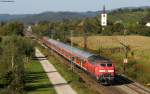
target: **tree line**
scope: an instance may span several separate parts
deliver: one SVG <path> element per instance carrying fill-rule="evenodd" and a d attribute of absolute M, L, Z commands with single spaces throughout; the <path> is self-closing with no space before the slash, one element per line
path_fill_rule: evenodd
<path fill-rule="evenodd" d="M 117 11 L 113 11 L 107 14 L 109 15 L 107 16 L 111 15 L 111 16 L 115 13 L 119 13 L 118 15 L 123 12 L 125 13 L 127 12 L 129 16 L 132 12 L 139 12 L 144 13 L 147 15 L 140 18 L 142 19 L 138 19 L 135 23 L 129 24 L 125 22 L 119 20 L 115 21 L 111 20 L 113 19 L 108 19 L 108 26 L 106 27 L 102 27 L 100 23 L 101 19 L 100 15 L 97 16 L 92 18 L 87 18 L 80 20 L 74 20 L 64 19 L 63 21 L 57 22 L 52 22 L 44 21 L 40 22 L 35 25 L 32 26 L 33 32 L 38 35 L 41 36 L 45 36 L 45 35 L 50 37 L 54 37 L 56 39 L 64 40 L 66 39 L 69 34 L 70 36 L 70 31 L 73 31 L 74 36 L 80 35 L 78 36 L 80 36 L 84 34 L 85 32 L 89 34 L 87 35 L 106 35 L 110 36 L 115 35 L 124 35 L 124 32 L 126 29 L 127 33 L 125 34 L 130 35 L 139 35 L 150 36 L 150 28 L 148 27 L 146 27 L 146 23 L 150 22 L 150 10 L 148 10 L 148 9 L 144 11 L 143 9 L 134 9 L 129 11 L 129 9 L 123 10 L 121 9 Z M 124 18 L 125 19 L 127 19 L 126 15 Z"/>
<path fill-rule="evenodd" d="M 23 37 L 23 34 L 24 26 L 22 23 L 18 22 L 11 22 L 7 23 L 1 23 L 0 30 L 0 94 L 25 94 L 25 75 L 24 64 L 28 62 L 28 58 L 32 57 L 34 54 L 34 47 L 32 41 L 31 41 L 28 39 Z"/>
<path fill-rule="evenodd" d="M 111 16 L 116 16 L 117 15 L 119 19 L 121 18 L 124 20 L 112 20 L 113 17 L 110 19 L 108 19 L 108 26 L 106 27 L 102 27 L 100 23 L 101 22 L 100 15 L 97 16 L 92 18 L 87 18 L 80 20 L 72 20 L 64 19 L 63 21 L 57 22 L 50 22 L 46 21 L 40 22 L 35 25 L 32 26 L 32 31 L 40 37 L 43 36 L 48 36 L 52 38 L 66 42 L 70 42 L 70 36 L 84 36 L 84 38 L 86 34 L 87 36 L 94 35 L 109 36 L 118 35 L 135 35 L 150 36 L 150 27 L 146 27 L 146 23 L 150 22 L 150 10 L 137 9 L 131 10 L 124 10 L 120 9 L 120 10 L 107 14 Z M 143 67 L 138 67 L 137 69 L 137 63 L 141 62 L 139 61 L 137 61 L 133 59 L 133 61 L 132 59 L 128 65 L 129 69 L 129 70 L 126 74 L 131 77 L 135 79 L 137 79 L 144 83 L 147 83 L 149 78 L 146 73 L 143 72 Z M 97 50 L 92 52 L 99 53 L 102 55 L 109 56 L 110 58 L 111 54 L 116 55 L 115 53 L 121 52 L 121 55 L 125 53 L 123 53 L 126 49 L 125 55 L 127 56 L 130 52 L 134 57 L 134 50 L 132 53 L 129 45 L 126 45 L 122 43 L 123 47 L 115 48 L 108 48 L 110 49 L 102 48 L 102 47 Z M 122 64 L 117 64 L 118 68 L 116 68 L 122 71 Z M 117 56 L 118 57 L 114 59 L 116 60 L 120 60 L 120 57 Z M 143 77 L 141 75 L 142 74 L 147 75 Z M 130 20 L 132 19 L 136 19 L 134 21 Z M 132 15 L 129 19 L 128 15 L 129 16 Z M 139 72 L 142 73 L 139 75 Z M 144 14 L 144 16 L 140 16 Z M 137 71 L 138 71 L 138 72 L 134 72 Z"/>

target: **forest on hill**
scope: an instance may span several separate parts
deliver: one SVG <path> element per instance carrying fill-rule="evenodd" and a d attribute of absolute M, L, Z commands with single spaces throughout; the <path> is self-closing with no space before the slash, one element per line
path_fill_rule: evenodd
<path fill-rule="evenodd" d="M 150 9 L 148 8 L 144 9 L 138 8 L 136 9 L 119 9 L 108 13 L 108 26 L 103 28 L 100 23 L 101 18 L 100 15 L 90 18 L 87 18 L 76 20 L 63 19 L 63 20 L 58 22 L 46 21 L 41 21 L 32 26 L 33 32 L 34 32 L 39 35 L 43 35 L 50 36 L 52 35 L 61 40 L 64 40 L 66 36 L 66 35 L 70 34 L 70 31 L 74 31 L 73 34 L 76 35 L 83 35 L 81 34 L 86 33 L 89 35 L 93 34 L 104 35 L 110 35 L 108 36 L 115 35 L 125 35 L 123 34 L 130 35 L 139 35 L 150 36 L 150 31 L 149 27 L 146 27 L 145 24 L 149 22 L 150 22 Z M 61 32 L 62 35 L 63 33 L 63 36 L 59 36 Z"/>
<path fill-rule="evenodd" d="M 63 12 L 45 12 L 37 14 L 0 14 L 0 22 L 5 21 L 3 22 L 10 21 L 20 21 L 24 23 L 33 23 L 43 21 L 50 21 L 54 22 L 59 21 L 63 21 L 64 19 L 73 20 L 79 20 L 87 18 L 92 18 L 98 16 L 99 16 L 102 11 L 96 11 L 80 12 L 71 12 L 65 11 Z M 139 19 L 145 15 L 146 13 L 145 9 L 146 10 L 149 10 L 150 8 L 150 7 L 146 6 L 142 6 L 144 7 L 128 7 L 122 8 L 111 10 L 107 10 L 107 13 L 109 13 L 110 17 L 113 21 L 116 20 L 121 20 L 125 21 L 132 20 L 129 22 L 136 21 L 138 19 Z M 131 12 L 134 12 L 134 14 L 130 15 Z M 135 17 L 134 18 L 134 19 L 131 18 Z"/>

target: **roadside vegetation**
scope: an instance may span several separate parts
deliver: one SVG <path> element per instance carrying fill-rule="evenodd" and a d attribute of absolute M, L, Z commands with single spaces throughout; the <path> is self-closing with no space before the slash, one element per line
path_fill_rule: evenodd
<path fill-rule="evenodd" d="M 83 34 L 87 33 L 87 35 L 99 35 L 106 36 L 119 35 L 123 35 L 125 34 L 124 31 L 126 30 L 126 35 L 139 35 L 150 36 L 150 31 L 149 27 L 145 27 L 146 23 L 150 22 L 149 15 L 150 17 L 150 9 L 143 9 L 137 8 L 139 9 L 120 9 L 108 12 L 108 26 L 103 29 L 105 30 L 103 30 L 100 22 L 101 18 L 99 14 L 95 17 L 91 18 L 87 18 L 79 20 L 74 20 L 64 19 L 63 21 L 57 22 L 52 22 L 44 21 L 40 22 L 37 24 L 32 26 L 33 31 L 36 35 L 41 36 L 47 36 L 55 38 L 53 39 L 58 39 L 65 42 L 69 40 L 66 39 L 71 35 L 71 32 L 69 31 L 73 31 L 72 34 L 74 36 L 83 36 Z"/>
<path fill-rule="evenodd" d="M 66 43 L 71 43 L 71 34 L 75 38 L 79 38 L 81 43 L 74 41 L 74 46 L 78 47 L 82 49 L 83 42 L 81 37 L 90 36 L 101 36 L 101 38 L 97 37 L 93 40 L 95 38 L 89 37 L 88 45 L 92 45 L 92 47 L 88 46 L 86 50 L 94 52 L 108 57 L 113 59 L 116 63 L 117 67 L 117 71 L 122 72 L 122 60 L 125 56 L 124 51 L 124 47 L 123 38 L 118 37 L 124 35 L 128 35 L 127 40 L 127 44 L 125 45 L 128 49 L 128 53 L 129 63 L 127 66 L 128 70 L 124 73 L 133 79 L 138 81 L 144 84 L 150 83 L 150 77 L 149 73 L 150 73 L 149 67 L 150 57 L 149 39 L 150 33 L 150 28 L 145 26 L 146 23 L 150 22 L 150 9 L 143 9 L 137 8 L 139 9 L 120 9 L 112 11 L 108 13 L 108 26 L 103 29 L 100 24 L 100 14 L 96 17 L 77 20 L 71 20 L 65 19 L 59 22 L 49 22 L 45 21 L 37 23 L 37 24 L 32 26 L 32 32 L 40 38 L 43 36 L 48 36 L 55 39 L 62 41 Z M 23 37 L 24 29 L 24 24 L 19 22 L 1 22 L 0 25 L 0 94 L 25 94 L 25 83 L 26 85 L 25 78 L 25 64 L 30 62 L 31 58 L 34 54 L 34 43 L 30 39 Z M 81 94 L 87 93 L 92 94 L 92 91 L 86 88 L 85 84 L 78 81 L 79 80 L 79 76 L 68 70 L 66 70 L 67 67 L 62 64 L 57 60 L 51 56 L 50 60 L 54 61 L 56 66 L 60 72 L 64 76 L 67 81 L 72 81 L 70 84 Z M 116 38 L 107 36 L 119 36 Z M 120 41 L 120 45 L 118 42 L 115 41 Z M 129 36 L 133 34 L 135 36 Z M 99 43 L 101 45 L 95 45 Z M 81 88 L 85 88 L 82 91 Z M 64 66 L 64 68 L 60 67 Z"/>
<path fill-rule="evenodd" d="M 29 63 L 25 64 L 25 74 L 26 72 L 25 76 L 26 74 L 25 78 L 26 78 L 25 80 L 26 84 L 25 89 L 27 94 L 56 94 L 56 92 L 53 87 L 53 86 L 50 82 L 40 63 L 39 62 L 39 61 L 34 60 Z"/>
<path fill-rule="evenodd" d="M 146 23 L 150 22 L 150 11 L 149 7 L 144 9 L 140 8 L 131 9 L 125 8 L 126 9 L 121 9 L 110 11 L 108 14 L 108 26 L 103 28 L 101 27 L 100 20 L 100 15 L 97 16 L 97 17 L 81 19 L 82 20 L 72 20 L 64 19 L 63 21 L 57 22 L 52 22 L 44 21 L 32 26 L 32 32 L 38 36 L 40 37 L 45 36 L 47 36 L 57 40 L 59 40 L 66 43 L 70 43 L 72 38 L 74 42 L 74 46 L 78 47 L 82 49 L 83 49 L 83 37 L 87 36 L 87 45 L 90 45 L 86 50 L 106 56 L 110 58 L 116 62 L 117 70 L 119 73 L 123 73 L 123 69 L 122 66 L 123 59 L 126 55 L 129 59 L 129 63 L 127 64 L 127 68 L 125 74 L 135 80 L 144 84 L 149 84 L 150 82 L 150 74 L 149 76 L 150 71 L 149 69 L 150 63 L 149 65 L 150 59 L 149 44 L 150 28 L 146 27 Z M 127 36 L 125 41 L 123 36 Z M 126 41 L 127 43 L 123 42 Z"/>
<path fill-rule="evenodd" d="M 81 82 L 80 76 L 71 70 L 70 67 L 69 67 L 65 64 L 61 62 L 63 61 L 59 61 L 59 59 L 54 56 L 50 53 L 49 53 L 48 49 L 46 49 L 42 47 L 39 45 L 38 46 L 43 53 L 48 56 L 49 61 L 55 66 L 58 71 L 65 79 L 72 87 L 73 89 L 77 91 L 78 94 L 100 94 L 96 92 L 98 91 L 96 91 L 92 90 L 87 84 L 82 81 Z"/>
<path fill-rule="evenodd" d="M 29 62 L 30 58 L 34 55 L 34 48 L 33 44 L 30 40 L 23 37 L 23 24 L 18 22 L 11 22 L 9 23 L 3 23 L 0 27 L 0 94 L 23 94 L 26 92 L 24 91 L 25 85 L 25 75 L 24 64 Z"/>

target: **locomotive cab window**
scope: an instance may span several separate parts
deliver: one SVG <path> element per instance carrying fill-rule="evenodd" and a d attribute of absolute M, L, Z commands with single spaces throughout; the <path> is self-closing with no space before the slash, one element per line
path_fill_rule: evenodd
<path fill-rule="evenodd" d="M 110 60 L 106 58 L 98 55 L 94 55 L 88 58 L 92 61 L 101 60 Z"/>
<path fill-rule="evenodd" d="M 99 64 L 103 67 L 105 67 L 107 65 L 105 64 Z"/>
<path fill-rule="evenodd" d="M 112 64 L 107 64 L 108 67 L 112 67 Z"/>

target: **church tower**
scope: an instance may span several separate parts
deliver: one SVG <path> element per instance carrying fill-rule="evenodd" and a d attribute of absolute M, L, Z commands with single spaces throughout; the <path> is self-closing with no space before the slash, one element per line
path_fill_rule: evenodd
<path fill-rule="evenodd" d="M 101 14 L 101 25 L 103 26 L 107 26 L 107 14 L 105 9 L 105 5 L 103 8 L 103 12 Z"/>

